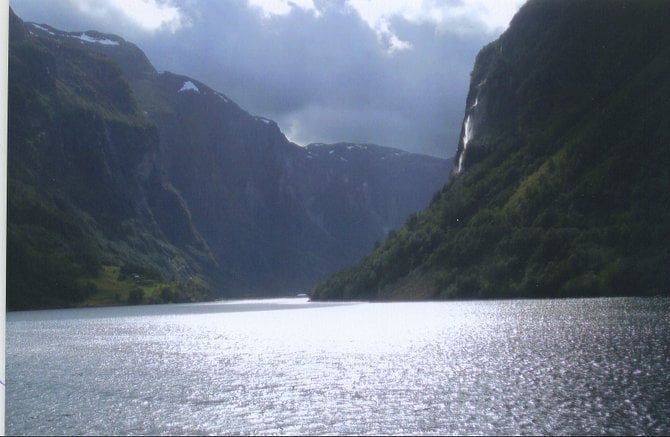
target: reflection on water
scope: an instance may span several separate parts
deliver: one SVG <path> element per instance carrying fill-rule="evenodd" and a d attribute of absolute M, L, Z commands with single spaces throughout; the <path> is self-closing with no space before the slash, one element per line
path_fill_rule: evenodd
<path fill-rule="evenodd" d="M 250 300 L 197 304 L 8 313 L 7 332 L 7 386 L 6 429 L 9 434 L 534 434 L 660 434 L 670 432 L 670 299 L 619 299 L 398 303 L 310 303 L 303 299 Z"/>

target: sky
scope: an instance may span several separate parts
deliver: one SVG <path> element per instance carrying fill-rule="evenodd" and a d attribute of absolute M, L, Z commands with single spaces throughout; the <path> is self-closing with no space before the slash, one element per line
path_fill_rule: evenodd
<path fill-rule="evenodd" d="M 252 114 L 275 120 L 284 134 L 297 144 L 345 142 L 373 143 L 447 158 L 455 154 L 464 114 L 469 78 L 478 50 L 501 34 L 525 0 L 9 0 L 14 11 L 22 20 L 48 24 L 65 31 L 95 30 L 118 35 L 140 47 L 157 69 L 187 75 L 226 95 Z"/>

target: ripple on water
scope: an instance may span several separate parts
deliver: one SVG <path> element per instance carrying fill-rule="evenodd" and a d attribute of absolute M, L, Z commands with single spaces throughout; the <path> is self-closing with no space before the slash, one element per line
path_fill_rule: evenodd
<path fill-rule="evenodd" d="M 670 299 L 621 299 L 313 305 L 301 300 L 252 301 L 217 304 L 45 312 L 9 313 L 7 328 L 7 432 L 11 434 L 572 434 L 657 434 L 670 432 Z"/>

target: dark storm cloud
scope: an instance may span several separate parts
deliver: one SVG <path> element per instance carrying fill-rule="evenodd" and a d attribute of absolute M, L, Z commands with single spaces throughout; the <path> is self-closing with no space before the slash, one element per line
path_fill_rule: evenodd
<path fill-rule="evenodd" d="M 98 16 L 83 12 L 75 6 L 76 0 L 12 0 L 11 5 L 23 20 L 43 22 L 65 30 L 82 30 L 93 29 L 118 34 L 141 47 L 157 69 L 189 75 L 226 94 L 249 112 L 276 120 L 288 137 L 298 143 L 347 141 L 376 143 L 439 156 L 450 156 L 455 153 L 472 66 L 477 51 L 494 37 L 483 31 L 464 34 L 440 30 L 428 23 L 413 23 L 397 17 L 391 22 L 394 32 L 400 40 L 411 44 L 411 48 L 390 53 L 372 28 L 342 2 L 332 2 L 318 14 L 297 8 L 287 15 L 267 16 L 243 0 L 233 1 L 186 0 L 180 3 L 188 24 L 174 31 L 144 31 L 117 11 Z"/>

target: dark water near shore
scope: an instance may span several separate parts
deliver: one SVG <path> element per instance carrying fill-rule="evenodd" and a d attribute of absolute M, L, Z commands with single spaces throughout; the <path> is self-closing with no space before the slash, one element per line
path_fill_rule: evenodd
<path fill-rule="evenodd" d="M 308 303 L 305 298 L 196 304 L 21 312 L 7 314 L 6 433 L 11 434 L 627 434 L 670 434 L 670 299 L 615 298 L 574 300 L 396 303 Z"/>

